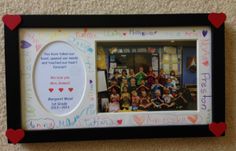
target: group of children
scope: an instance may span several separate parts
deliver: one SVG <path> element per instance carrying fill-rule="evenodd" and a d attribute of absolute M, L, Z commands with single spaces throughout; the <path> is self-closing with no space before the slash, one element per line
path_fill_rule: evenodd
<path fill-rule="evenodd" d="M 175 75 L 175 71 L 171 71 L 169 75 L 164 74 L 164 70 L 160 70 L 159 74 L 154 73 L 152 67 L 149 67 L 148 71 L 149 72 L 145 73 L 143 67 L 139 67 L 139 70 L 136 74 L 133 69 L 129 69 L 129 76 L 126 70 L 122 70 L 121 75 L 118 71 L 114 71 L 114 75 L 110 80 L 110 87 L 108 88 L 109 98 L 109 103 L 107 111 L 111 112 L 126 111 L 135 111 L 139 110 L 142 111 L 146 111 L 166 109 L 170 109 L 175 107 L 175 102 L 176 98 L 181 97 L 177 92 L 177 88 L 176 85 L 178 81 Z"/>

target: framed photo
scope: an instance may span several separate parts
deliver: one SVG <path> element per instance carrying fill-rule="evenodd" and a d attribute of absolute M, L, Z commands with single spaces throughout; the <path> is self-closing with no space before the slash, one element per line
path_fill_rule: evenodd
<path fill-rule="evenodd" d="M 208 14 L 173 14 L 171 15 L 46 15 L 20 15 L 22 21 L 13 31 L 5 26 L 6 83 L 7 105 L 7 119 L 8 129 L 24 129 L 25 135 L 21 142 L 67 141 L 72 140 L 105 139 L 168 137 L 192 137 L 215 136 L 209 129 L 209 124 L 216 122 L 225 122 L 225 114 L 224 49 L 224 25 L 216 29 L 208 20 Z"/>

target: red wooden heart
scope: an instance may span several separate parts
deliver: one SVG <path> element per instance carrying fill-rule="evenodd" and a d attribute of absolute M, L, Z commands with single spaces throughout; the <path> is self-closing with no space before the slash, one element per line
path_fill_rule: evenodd
<path fill-rule="evenodd" d="M 7 27 L 11 30 L 13 30 L 20 24 L 21 20 L 21 16 L 17 15 L 10 15 L 6 14 L 8 15 L 4 15 L 2 19 L 2 20 Z"/>
<path fill-rule="evenodd" d="M 213 25 L 217 28 L 218 28 L 223 24 L 226 19 L 226 15 L 223 13 L 212 13 L 208 15 L 208 19 L 212 24 Z"/>
<path fill-rule="evenodd" d="M 12 129 L 8 129 L 5 134 L 11 143 L 12 142 L 14 144 L 18 143 L 20 141 L 24 138 L 25 134 L 24 130 L 22 129 L 18 129 L 16 130 Z"/>
<path fill-rule="evenodd" d="M 224 123 L 222 122 L 218 123 L 214 123 L 214 122 L 210 124 L 209 125 L 209 130 L 217 137 L 221 136 L 225 131 L 227 127 L 228 126 Z"/>

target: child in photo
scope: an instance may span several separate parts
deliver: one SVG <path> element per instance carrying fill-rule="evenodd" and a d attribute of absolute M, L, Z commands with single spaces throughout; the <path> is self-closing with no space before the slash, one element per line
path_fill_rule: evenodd
<path fill-rule="evenodd" d="M 128 87 L 128 81 L 125 77 L 123 80 L 122 78 L 121 88 L 121 90 L 122 92 L 124 87 Z"/>
<path fill-rule="evenodd" d="M 141 91 L 140 101 L 139 108 L 141 110 L 148 110 L 152 105 L 151 100 L 150 102 L 150 97 L 148 96 L 146 91 Z"/>
<path fill-rule="evenodd" d="M 182 109 L 186 107 L 188 103 L 188 101 L 184 98 L 183 93 L 184 92 L 179 92 L 175 99 L 174 100 L 176 104 L 176 109 Z"/>
<path fill-rule="evenodd" d="M 151 76 L 156 77 L 156 74 L 154 72 L 152 67 L 150 66 L 148 70 L 147 76 Z"/>
<path fill-rule="evenodd" d="M 151 87 L 151 94 L 153 98 L 155 95 L 155 93 L 158 89 L 162 95 L 164 86 L 161 84 L 160 84 L 158 79 L 156 77 L 155 82 Z"/>
<path fill-rule="evenodd" d="M 120 100 L 121 98 L 121 109 L 124 110 L 129 110 L 130 104 L 130 98 L 131 100 L 130 95 L 128 92 L 128 87 L 126 86 L 123 87 L 123 91 L 121 95 L 121 96 Z"/>
<path fill-rule="evenodd" d="M 165 87 L 169 89 L 170 90 L 170 94 L 171 93 L 175 92 L 176 88 L 174 84 L 172 82 L 171 78 L 168 78 L 166 82 Z"/>
<path fill-rule="evenodd" d="M 135 74 L 134 69 L 129 69 L 129 78 L 128 76 L 129 80 L 131 78 L 135 78 Z"/>
<path fill-rule="evenodd" d="M 154 107 L 154 108 L 161 109 L 161 107 L 164 102 L 164 100 L 163 100 L 161 95 L 161 91 L 157 89 L 155 92 L 155 96 L 154 97 L 151 101 Z"/>
<path fill-rule="evenodd" d="M 172 81 L 172 83 L 175 87 L 177 83 L 178 85 L 178 79 L 176 77 L 175 71 L 173 69 L 170 73 L 170 77 Z"/>
<path fill-rule="evenodd" d="M 136 83 L 136 79 L 134 77 L 130 79 L 130 83 L 128 89 L 128 90 L 130 93 L 135 90 L 135 92 L 137 88 Z"/>
<path fill-rule="evenodd" d="M 132 104 L 132 111 L 137 111 L 139 106 L 140 100 L 140 98 L 135 90 L 131 92 L 132 98 L 131 96 Z"/>
<path fill-rule="evenodd" d="M 139 67 L 139 72 L 135 75 L 137 84 L 138 86 L 141 85 L 141 81 L 145 79 L 147 75 L 144 73 L 144 71 L 143 67 Z"/>
<path fill-rule="evenodd" d="M 170 72 L 170 77 L 172 80 L 173 81 L 177 82 L 175 83 L 177 84 L 178 83 L 178 79 L 176 77 L 175 72 L 176 71 L 172 70 Z"/>
<path fill-rule="evenodd" d="M 177 93 L 176 88 L 177 90 L 176 84 L 180 83 L 179 82 L 177 78 L 176 77 L 175 72 L 173 69 L 170 73 L 170 77 L 172 85 L 173 85 L 174 89 L 172 89 L 172 94 L 173 96 L 177 95 Z"/>
<path fill-rule="evenodd" d="M 116 71 L 115 69 L 113 77 L 112 76 L 111 80 L 116 80 L 118 85 L 120 85 L 122 79 L 121 79 L 119 71 Z"/>
<path fill-rule="evenodd" d="M 147 87 L 151 88 L 151 87 L 154 83 L 155 82 L 156 74 L 154 72 L 152 67 L 149 67 L 149 69 L 147 75 Z"/>
<path fill-rule="evenodd" d="M 134 69 L 129 69 L 128 83 L 131 84 L 131 79 L 135 78 L 137 77 L 135 77 L 135 74 Z M 135 83 L 136 82 L 136 79 L 135 79 Z M 135 84 L 135 85 L 136 85 L 137 84 Z"/>
<path fill-rule="evenodd" d="M 173 97 L 170 93 L 170 90 L 167 88 L 165 88 L 164 91 L 164 93 L 162 97 L 164 102 L 161 104 L 161 108 L 167 108 L 168 109 L 169 108 L 173 108 L 175 106 L 175 102 L 173 101 Z"/>
<path fill-rule="evenodd" d="M 112 79 L 111 81 L 111 85 L 112 86 L 108 87 L 108 92 L 112 93 L 111 92 L 113 88 L 115 88 L 118 94 L 119 93 L 120 93 L 121 90 L 119 85 L 118 84 L 117 80 L 116 79 Z"/>
<path fill-rule="evenodd" d="M 112 88 L 112 92 L 110 96 L 109 111 L 110 112 L 116 112 L 120 110 L 120 102 L 119 104 L 120 100 L 120 96 L 117 92 L 115 88 Z"/>
<path fill-rule="evenodd" d="M 141 82 L 140 86 L 136 89 L 139 95 L 141 95 L 141 92 L 144 91 L 149 91 L 149 89 L 146 85 L 145 80 L 141 80 Z"/>
<path fill-rule="evenodd" d="M 126 69 L 123 69 L 121 73 L 121 79 L 127 79 L 128 78 Z"/>
<path fill-rule="evenodd" d="M 160 71 L 157 78 L 158 78 L 160 84 L 165 85 L 166 81 L 166 76 L 163 69 L 160 69 Z"/>

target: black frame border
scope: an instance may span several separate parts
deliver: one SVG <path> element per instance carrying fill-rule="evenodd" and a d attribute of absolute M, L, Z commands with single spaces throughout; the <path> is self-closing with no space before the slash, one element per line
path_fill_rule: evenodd
<path fill-rule="evenodd" d="M 225 59 L 224 24 L 219 28 L 215 28 L 208 20 L 208 14 L 154 14 L 150 15 L 20 15 L 22 20 L 19 26 L 12 31 L 8 27 L 4 26 L 5 40 L 5 54 L 6 76 L 6 89 L 7 111 L 7 128 L 17 129 L 21 129 L 21 114 L 20 79 L 19 45 L 19 28 L 88 28 L 95 27 L 93 28 L 130 27 L 172 27 L 207 26 L 211 28 L 212 34 L 212 110 L 212 115 L 213 122 L 225 122 Z M 209 129 L 208 125 L 186 125 L 184 126 L 156 126 L 134 127 L 99 128 L 72 129 L 64 130 L 49 130 L 25 131 L 25 136 L 19 143 L 38 142 L 67 141 L 78 140 L 112 139 L 146 138 L 167 137 L 209 137 L 214 135 Z M 221 63 L 217 63 L 220 59 Z"/>

